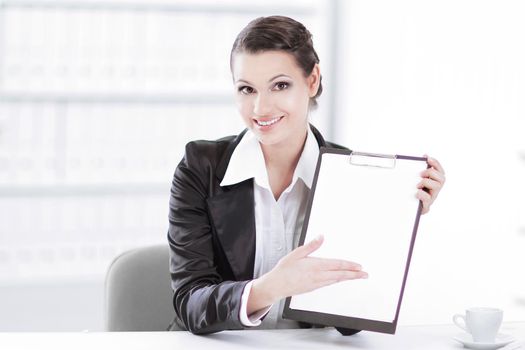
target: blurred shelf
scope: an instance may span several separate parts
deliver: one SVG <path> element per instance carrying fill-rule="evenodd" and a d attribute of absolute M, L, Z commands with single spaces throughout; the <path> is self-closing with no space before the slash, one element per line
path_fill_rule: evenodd
<path fill-rule="evenodd" d="M 79 1 L 63 0 L 0 0 L 0 7 L 23 8 L 48 8 L 96 10 L 133 11 L 185 12 L 203 13 L 250 14 L 259 14 L 266 13 L 270 10 L 275 11 L 275 7 L 278 6 L 278 12 L 285 13 L 292 13 L 298 15 L 312 15 L 316 11 L 312 8 L 315 1 L 305 1 L 304 4 L 298 5 L 302 2 L 296 1 L 297 5 L 286 4 L 281 1 L 268 1 L 263 5 L 255 5 L 251 2 L 240 2 L 192 1 L 181 2 L 165 1 L 97 1 L 83 0 Z"/>
<path fill-rule="evenodd" d="M 10 186 L 8 187 L 4 185 L 0 186 L 0 198 L 11 197 L 61 197 L 84 196 L 103 196 L 110 195 L 114 196 L 125 195 L 164 195 L 169 196 L 170 187 L 170 183 L 163 184 L 153 183 L 129 183 L 127 184 L 74 185 L 28 185 Z"/>
<path fill-rule="evenodd" d="M 216 105 L 219 104 L 231 104 L 233 100 L 232 94 L 207 94 L 203 95 L 198 93 L 192 94 L 48 94 L 40 93 L 36 94 L 32 93 L 0 93 L 0 102 L 17 103 L 84 103 L 117 104 L 123 103 L 128 104 L 203 104 L 203 103 Z"/>

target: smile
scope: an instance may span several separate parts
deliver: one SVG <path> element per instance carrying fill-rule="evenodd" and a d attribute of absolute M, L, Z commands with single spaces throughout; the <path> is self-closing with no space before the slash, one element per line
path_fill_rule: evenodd
<path fill-rule="evenodd" d="M 264 121 L 260 120 L 255 120 L 256 123 L 260 126 L 269 126 L 274 124 L 281 120 L 283 117 L 284 116 L 280 116 L 273 119 Z"/>

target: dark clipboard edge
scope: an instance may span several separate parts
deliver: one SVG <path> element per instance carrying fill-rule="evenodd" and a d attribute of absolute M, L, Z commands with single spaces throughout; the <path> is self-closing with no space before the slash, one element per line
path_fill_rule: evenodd
<path fill-rule="evenodd" d="M 414 246 L 422 210 L 422 202 L 420 201 L 418 207 L 412 233 L 406 265 L 394 320 L 389 322 L 345 316 L 302 310 L 290 309 L 291 296 L 286 298 L 282 316 L 284 318 L 316 324 L 338 327 L 371 331 L 391 334 L 395 334 L 398 319 L 400 311 Z M 332 154 L 351 155 L 353 151 L 346 149 L 341 149 L 321 147 L 318 158 L 311 191 L 308 200 L 307 210 L 305 214 L 305 219 L 299 242 L 299 246 L 304 244 L 314 196 L 323 155 L 328 153 Z M 396 158 L 400 159 L 420 161 L 427 161 L 427 158 L 401 155 L 396 155 Z M 427 165 L 427 168 L 431 166 Z"/>

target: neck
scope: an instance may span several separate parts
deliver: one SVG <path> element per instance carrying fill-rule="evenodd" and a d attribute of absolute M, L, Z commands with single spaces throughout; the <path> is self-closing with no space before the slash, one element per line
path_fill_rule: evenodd
<path fill-rule="evenodd" d="M 266 167 L 285 169 L 289 168 L 293 172 L 303 150 L 307 135 L 307 128 L 302 136 L 294 139 L 286 140 L 286 142 L 274 145 L 261 145 L 266 165 Z"/>
<path fill-rule="evenodd" d="M 269 180 L 272 191 L 276 200 L 280 197 L 281 193 L 291 184 L 294 172 L 304 147 L 307 135 L 307 128 L 301 136 L 294 139 L 290 139 L 282 143 L 274 145 L 261 145 L 264 157 Z"/>

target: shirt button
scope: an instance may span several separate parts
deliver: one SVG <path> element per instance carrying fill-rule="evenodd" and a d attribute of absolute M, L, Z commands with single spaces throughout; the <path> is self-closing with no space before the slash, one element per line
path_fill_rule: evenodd
<path fill-rule="evenodd" d="M 284 248 L 282 246 L 278 246 L 277 249 L 279 251 L 280 251 Z"/>

